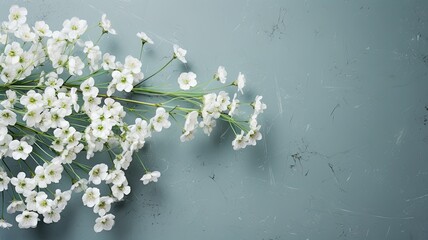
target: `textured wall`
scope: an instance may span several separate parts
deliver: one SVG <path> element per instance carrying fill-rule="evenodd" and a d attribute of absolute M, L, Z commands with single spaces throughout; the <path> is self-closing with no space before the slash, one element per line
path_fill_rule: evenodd
<path fill-rule="evenodd" d="M 145 31 L 156 42 L 146 52 L 143 71 L 152 72 L 169 56 L 172 44 L 177 43 L 189 50 L 187 68 L 197 73 L 200 79 L 210 77 L 220 64 L 224 65 L 232 77 L 241 71 L 247 75 L 248 85 L 245 95 L 249 97 L 262 93 L 269 109 L 263 117 L 264 139 L 255 147 L 236 152 L 231 149 L 232 135 L 223 133 L 221 127 L 210 139 L 199 134 L 196 141 L 184 144 L 179 142 L 180 128 L 172 128 L 153 138 L 141 154 L 149 166 L 162 172 L 161 182 L 144 186 L 138 181 L 142 173 L 141 168 L 131 169 L 129 177 L 133 191 L 124 204 L 114 206 L 116 225 L 112 231 L 95 234 L 92 229 L 96 217 L 89 208 L 83 208 L 77 194 L 58 224 L 42 225 L 34 230 L 9 229 L 0 231 L 0 239 L 276 239 L 397 239 L 428 239 L 428 147 L 428 81 L 428 2 L 412 0 L 404 1 L 297 0 L 171 1 L 140 0 L 94 1 L 67 1 L 48 0 L 44 1 L 0 1 L 0 15 L 4 19 L 11 4 L 16 3 L 29 9 L 29 22 L 42 18 L 54 28 L 59 28 L 65 18 L 76 16 L 86 19 L 93 24 L 97 23 L 102 13 L 107 13 L 119 35 L 103 40 L 103 46 L 122 57 L 130 53 L 138 55 L 139 45 L 135 37 L 136 32 Z M 170 74 L 173 81 L 180 70 L 177 63 Z"/>

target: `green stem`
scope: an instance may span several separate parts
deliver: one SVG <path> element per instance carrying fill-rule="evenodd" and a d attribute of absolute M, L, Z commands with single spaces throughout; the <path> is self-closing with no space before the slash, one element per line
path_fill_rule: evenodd
<path fill-rule="evenodd" d="M 140 82 L 133 86 L 135 87 L 139 86 L 139 85 L 148 80 L 156 75 L 168 66 L 175 58 L 174 57 L 172 58 L 162 67 L 157 71 L 148 77 L 144 79 Z"/>

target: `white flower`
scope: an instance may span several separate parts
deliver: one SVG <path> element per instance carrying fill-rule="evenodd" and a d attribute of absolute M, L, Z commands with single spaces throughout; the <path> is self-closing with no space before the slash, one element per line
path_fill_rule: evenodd
<path fill-rule="evenodd" d="M 130 92 L 133 88 L 133 82 L 134 80 L 132 74 L 131 74 L 127 72 L 113 71 L 112 76 L 113 78 L 113 82 L 116 84 L 116 88 L 119 92 L 120 91 Z"/>
<path fill-rule="evenodd" d="M 82 91 L 83 96 L 90 96 L 95 97 L 98 95 L 99 91 L 99 89 L 98 88 L 93 85 L 95 85 L 94 81 L 95 80 L 91 77 L 82 82 L 80 86 L 80 90 Z"/>
<path fill-rule="evenodd" d="M 115 222 L 115 220 L 114 222 L 115 216 L 111 214 L 108 214 L 101 217 L 98 217 L 95 222 L 94 229 L 95 232 L 100 232 L 104 230 L 108 230 L 107 231 L 111 230 Z"/>
<path fill-rule="evenodd" d="M 138 59 L 133 57 L 129 55 L 125 58 L 125 61 L 123 68 L 124 66 L 125 71 L 130 72 L 136 74 L 141 72 L 141 68 L 142 64 Z"/>
<path fill-rule="evenodd" d="M 13 177 L 11 180 L 11 184 L 15 186 L 15 190 L 16 192 L 24 195 L 25 196 L 26 196 L 31 193 L 31 192 L 36 186 L 34 179 L 28 178 L 26 178 L 26 174 L 23 172 L 19 172 L 17 176 L 18 177 Z"/>
<path fill-rule="evenodd" d="M 214 78 L 221 82 L 223 85 L 226 81 L 227 77 L 227 72 L 223 66 L 219 66 Z"/>
<path fill-rule="evenodd" d="M 240 91 L 242 95 L 243 93 L 243 89 L 245 85 L 246 82 L 245 75 L 240 72 L 239 73 L 237 78 L 238 79 L 233 82 L 233 85 L 237 86 L 238 90 L 239 91 Z"/>
<path fill-rule="evenodd" d="M 23 211 L 22 213 L 16 216 L 16 220 L 18 223 L 18 227 L 21 228 L 35 228 L 37 225 L 39 219 L 38 218 L 38 214 L 34 212 L 27 211 Z"/>
<path fill-rule="evenodd" d="M 41 122 L 42 118 L 41 111 L 42 113 L 43 108 L 38 108 L 36 109 L 30 110 L 24 114 L 26 115 L 23 116 L 23 120 L 26 121 L 26 125 L 29 127 L 32 127 Z"/>
<path fill-rule="evenodd" d="M 8 189 L 8 185 L 10 181 L 10 178 L 8 177 L 6 172 L 2 171 L 0 171 L 0 192 L 1 192 Z"/>
<path fill-rule="evenodd" d="M 101 66 L 102 66 L 104 70 L 112 70 L 116 68 L 115 59 L 117 58 L 113 55 L 108 54 L 110 53 L 105 53 L 103 56 L 103 61 Z"/>
<path fill-rule="evenodd" d="M 146 33 L 142 32 L 138 32 L 140 33 L 137 33 L 137 37 L 140 38 L 143 43 L 147 43 L 146 42 L 150 44 L 152 44 L 155 42 L 151 41 L 153 40 L 149 38 Z"/>
<path fill-rule="evenodd" d="M 1 104 L 5 109 L 9 109 L 13 108 L 15 103 L 17 99 L 17 96 L 15 91 L 11 90 L 7 90 L 6 93 L 6 95 L 7 99 L 3 100 L 1 103 Z"/>
<path fill-rule="evenodd" d="M 17 65 L 6 65 L 2 71 L 0 77 L 4 83 L 10 83 L 14 81 L 17 76 Z M 8 59 L 7 57 L 6 59 Z"/>
<path fill-rule="evenodd" d="M 53 200 L 47 198 L 47 194 L 44 192 L 39 192 L 36 197 L 36 208 L 38 213 L 41 214 L 48 212 L 50 212 L 52 209 Z"/>
<path fill-rule="evenodd" d="M 216 121 L 209 115 L 205 117 L 204 117 L 202 121 L 199 124 L 200 127 L 203 128 L 204 133 L 208 135 L 209 136 L 213 129 L 216 125 Z"/>
<path fill-rule="evenodd" d="M 174 44 L 173 46 L 174 52 L 174 58 L 176 58 L 180 60 L 181 62 L 186 63 L 187 63 L 187 59 L 186 61 L 185 56 L 187 52 L 187 50 L 181 48 L 177 45 Z"/>
<path fill-rule="evenodd" d="M 107 184 L 120 185 L 124 182 L 126 181 L 125 173 L 121 170 L 120 169 L 116 169 L 112 171 L 107 175 L 106 182 Z"/>
<path fill-rule="evenodd" d="M 5 59 L 6 63 L 11 64 L 17 64 L 19 61 L 20 57 L 23 53 L 23 50 L 18 42 L 13 42 L 10 44 L 6 45 L 5 50 L 4 48 L 4 53 L 6 57 Z"/>
<path fill-rule="evenodd" d="M 63 28 L 62 32 L 67 35 L 68 40 L 73 41 L 78 39 L 86 30 L 88 26 L 86 20 L 80 20 L 79 18 L 75 17 L 74 17 L 69 20 L 68 19 L 63 22 Z"/>
<path fill-rule="evenodd" d="M 15 28 L 25 23 L 26 21 L 26 17 L 27 13 L 28 13 L 26 8 L 17 6 L 18 5 L 13 5 L 9 10 L 9 15 L 8 17 L 10 25 L 11 25 L 10 28 Z"/>
<path fill-rule="evenodd" d="M 18 31 L 17 29 L 14 33 L 15 37 L 19 38 L 20 39 L 25 42 L 28 42 L 35 41 L 36 35 L 35 33 L 31 32 L 31 30 L 27 23 L 23 25 L 19 26 Z"/>
<path fill-rule="evenodd" d="M 156 109 L 156 115 L 150 121 L 151 125 L 156 132 L 160 132 L 162 129 L 163 128 L 169 128 L 171 124 L 169 120 L 168 121 L 169 114 L 165 109 L 160 107 Z"/>
<path fill-rule="evenodd" d="M 111 207 L 111 203 L 115 202 L 114 201 L 114 199 L 110 197 L 106 196 L 102 196 L 104 197 L 101 197 L 98 203 L 94 206 L 93 211 L 94 213 L 98 213 L 100 216 L 104 216 L 106 213 L 110 211 Z"/>
<path fill-rule="evenodd" d="M 24 106 L 29 110 L 39 109 L 39 108 L 43 107 L 43 96 L 39 93 L 37 93 L 33 90 L 29 90 L 26 95 L 23 95 L 20 99 L 20 103 Z"/>
<path fill-rule="evenodd" d="M 129 194 L 131 190 L 130 186 L 128 186 L 128 182 L 126 180 L 121 184 L 117 185 L 113 185 L 111 188 L 112 194 L 116 199 L 120 201 L 121 200 L 125 197 L 124 196 Z"/>
<path fill-rule="evenodd" d="M 86 189 L 87 189 L 87 187 L 88 181 L 85 179 L 80 179 L 80 180 L 76 182 L 71 186 L 70 190 L 71 190 L 77 193 L 82 191 Z"/>
<path fill-rule="evenodd" d="M 191 131 L 195 130 L 195 129 L 198 125 L 198 117 L 199 113 L 197 111 L 193 111 L 189 113 L 188 113 L 186 117 L 186 120 L 184 126 L 184 130 L 187 131 Z"/>
<path fill-rule="evenodd" d="M 85 66 L 81 59 L 77 56 L 70 56 L 68 59 L 68 66 L 69 74 L 72 75 L 79 75 L 79 76 L 83 74 L 83 71 L 82 71 Z"/>
<path fill-rule="evenodd" d="M 35 173 L 34 180 L 35 178 L 36 183 L 39 187 L 40 188 L 46 188 L 48 184 L 49 184 L 51 183 L 50 179 L 46 177 L 45 170 L 42 166 L 37 166 L 34 171 Z"/>
<path fill-rule="evenodd" d="M 54 208 L 49 211 L 43 213 L 43 219 L 44 223 L 48 224 L 52 223 L 57 222 L 59 221 L 61 217 L 60 214 L 61 210 L 57 208 Z"/>
<path fill-rule="evenodd" d="M 255 101 L 252 105 L 254 109 L 254 113 L 252 113 L 256 116 L 261 113 L 263 113 L 263 112 L 267 107 L 265 103 L 261 102 L 262 96 L 257 95 L 255 99 Z"/>
<path fill-rule="evenodd" d="M 24 211 L 26 208 L 26 206 L 23 201 L 19 200 L 13 200 L 7 208 L 7 213 L 12 214 L 18 211 Z"/>
<path fill-rule="evenodd" d="M 103 14 L 101 20 L 99 24 L 103 31 L 103 33 L 109 33 L 115 35 L 116 33 L 115 29 L 113 29 L 111 25 L 111 21 L 106 18 L 106 14 Z"/>
<path fill-rule="evenodd" d="M 252 128 L 247 134 L 245 138 L 247 139 L 248 146 L 249 145 L 256 145 L 256 142 L 262 139 L 262 133 L 261 135 L 260 130 L 261 126 L 260 125 L 256 125 L 258 126 L 252 127 Z"/>
<path fill-rule="evenodd" d="M 15 125 L 16 121 L 16 114 L 10 110 L 8 109 L 3 109 L 5 110 L 0 110 L 0 124 L 5 125 Z"/>
<path fill-rule="evenodd" d="M 35 27 L 34 25 L 33 29 L 38 36 L 42 37 L 47 36 L 45 37 L 50 37 L 52 35 L 52 31 L 50 30 L 48 25 L 43 21 L 38 21 L 36 22 L 35 23 Z"/>
<path fill-rule="evenodd" d="M 236 135 L 235 139 L 232 141 L 232 145 L 234 150 L 238 150 L 246 147 L 247 145 L 247 144 L 246 140 L 244 136 L 244 132 L 242 131 L 241 130 L 241 134 Z"/>
<path fill-rule="evenodd" d="M 227 92 L 223 91 L 220 91 L 216 99 L 216 103 L 217 109 L 218 107 L 220 111 L 225 111 L 230 103 L 230 97 L 229 97 Z"/>
<path fill-rule="evenodd" d="M 183 142 L 189 141 L 193 139 L 194 137 L 194 130 L 190 131 L 184 131 L 184 132 L 180 137 L 180 141 Z"/>
<path fill-rule="evenodd" d="M 97 188 L 88 187 L 82 197 L 82 201 L 84 205 L 89 207 L 93 207 L 99 202 L 100 198 L 100 190 Z"/>
<path fill-rule="evenodd" d="M 161 176 L 161 173 L 158 171 L 155 171 L 151 172 L 146 172 L 146 174 L 144 174 L 140 180 L 143 181 L 143 184 L 146 185 L 151 182 L 157 182 L 159 177 Z"/>
<path fill-rule="evenodd" d="M 194 87 L 197 85 L 197 81 L 196 79 L 197 75 L 196 74 L 192 72 L 187 72 L 189 73 L 184 72 L 183 74 L 182 72 L 178 78 L 178 82 L 181 90 L 188 90 L 192 87 Z"/>
<path fill-rule="evenodd" d="M 6 229 L 7 228 L 12 227 L 12 224 L 11 224 L 7 222 L 3 219 L 0 219 L 0 228 Z"/>
<path fill-rule="evenodd" d="M 231 116 L 233 116 L 236 110 L 239 105 L 240 101 L 237 98 L 237 94 L 235 93 L 233 98 L 232 101 L 228 107 L 229 111 L 228 115 Z"/>
<path fill-rule="evenodd" d="M 24 141 L 14 140 L 10 142 L 9 147 L 12 152 L 12 155 L 13 159 L 17 160 L 21 159 L 25 160 L 32 151 L 33 150 L 32 146 L 31 146 L 26 142 Z"/>
<path fill-rule="evenodd" d="M 89 173 L 89 181 L 96 185 L 99 185 L 101 182 L 102 181 L 106 179 L 108 174 L 108 167 L 107 165 L 102 163 L 103 164 L 98 164 L 93 167 Z"/>
<path fill-rule="evenodd" d="M 55 193 L 55 197 L 54 200 L 53 205 L 55 205 L 57 209 L 61 211 L 66 207 L 67 203 L 71 198 L 71 190 L 68 190 L 63 192 L 59 189 L 56 189 Z"/>

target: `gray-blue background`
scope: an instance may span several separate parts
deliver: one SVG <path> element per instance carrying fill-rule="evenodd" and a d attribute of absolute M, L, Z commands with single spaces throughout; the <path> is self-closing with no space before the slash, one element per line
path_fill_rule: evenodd
<path fill-rule="evenodd" d="M 135 32 L 144 31 L 156 42 L 145 53 L 144 72 L 151 72 L 169 57 L 172 44 L 177 43 L 188 50 L 188 68 L 197 73 L 199 79 L 209 78 L 219 65 L 225 65 L 231 80 L 240 70 L 246 74 L 248 81 L 245 96 L 263 95 L 269 109 L 263 116 L 263 140 L 255 147 L 236 152 L 231 149 L 232 136 L 219 131 L 210 138 L 199 136 L 196 141 L 184 144 L 179 142 L 180 127 L 175 127 L 152 139 L 142 154 L 150 168 L 163 172 L 159 183 L 143 186 L 139 180 L 143 171 L 138 167 L 129 171 L 129 179 L 134 190 L 122 205 L 113 208 L 117 224 L 112 231 L 95 234 L 92 229 L 96 217 L 89 208 L 82 207 L 77 194 L 64 213 L 60 223 L 40 226 L 35 230 L 1 229 L 0 239 L 302 239 L 428 239 L 428 165 L 427 161 L 428 129 L 428 81 L 428 2 L 415 0 L 389 1 L 297 0 L 257 1 L 253 0 L 215 1 L 158 1 L 154 0 L 80 1 L 1 1 L 0 14 L 5 20 L 10 4 L 17 3 L 28 8 L 30 23 L 42 18 L 57 30 L 65 18 L 76 16 L 86 19 L 94 25 L 103 13 L 107 13 L 119 35 L 104 40 L 104 49 L 109 48 L 120 58 L 131 53 L 138 56 L 139 47 Z M 171 79 L 175 81 L 180 65 L 174 64 Z"/>

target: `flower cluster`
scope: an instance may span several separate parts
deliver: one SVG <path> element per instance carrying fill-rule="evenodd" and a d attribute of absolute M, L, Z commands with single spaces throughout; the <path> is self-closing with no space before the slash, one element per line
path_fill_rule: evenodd
<path fill-rule="evenodd" d="M 210 135 L 218 121 L 228 122 L 235 135 L 232 145 L 235 150 L 256 144 L 262 137 L 257 117 L 267 108 L 260 95 L 251 103 L 245 103 L 238 99 L 247 81 L 241 72 L 234 81 L 227 81 L 228 74 L 223 66 L 219 67 L 212 80 L 200 85 L 194 72 L 182 72 L 173 84 L 181 90 L 170 92 L 143 84 L 165 69 L 175 60 L 185 64 L 187 51 L 177 45 L 172 46 L 171 59 L 158 70 L 147 76 L 142 72 L 141 54 L 139 59 L 128 54 L 121 63 L 112 53 L 103 52 L 98 43 L 102 36 L 117 34 L 104 13 L 99 23 L 101 35 L 97 42 L 83 40 L 88 27 L 87 21 L 74 17 L 64 21 L 60 30 L 51 30 L 48 24 L 40 20 L 31 25 L 27 23 L 27 12 L 25 8 L 14 5 L 10 8 L 8 20 L 1 23 L 0 32 L 0 106 L 0 191 L 2 195 L 2 214 L 0 220 L 0 228 L 7 228 L 12 226 L 4 215 L 5 202 L 9 202 L 5 212 L 16 215 L 15 219 L 19 228 L 35 228 L 41 220 L 47 224 L 57 222 L 72 196 L 80 192 L 83 205 L 92 209 L 97 216 L 94 226 L 95 232 L 112 229 L 116 218 L 111 212 L 112 204 L 123 200 L 131 191 L 125 172 L 136 156 L 144 170 L 141 180 L 144 185 L 158 181 L 161 175 L 160 171 L 150 171 L 137 154 L 152 135 L 170 127 L 172 119 L 183 118 L 184 124 L 180 138 L 182 142 L 192 140 L 200 127 L 206 135 Z M 95 164 L 81 158 L 92 159 L 98 151 L 109 155 L 110 160 Z M 145 44 L 155 44 L 143 31 L 136 34 L 141 44 L 141 53 Z M 244 106 L 251 106 L 252 112 L 246 120 L 237 120 L 244 113 L 238 110 Z M 216 93 L 208 88 L 209 84 L 218 81 L 222 85 Z M 132 124 L 124 120 L 127 114 L 136 117 Z M 128 96 L 146 96 L 147 101 L 135 100 Z M 55 184 L 67 185 L 67 178 L 71 181 L 66 189 L 61 189 Z M 164 99 L 160 103 L 153 100 Z M 124 92 L 131 95 L 123 96 Z"/>

